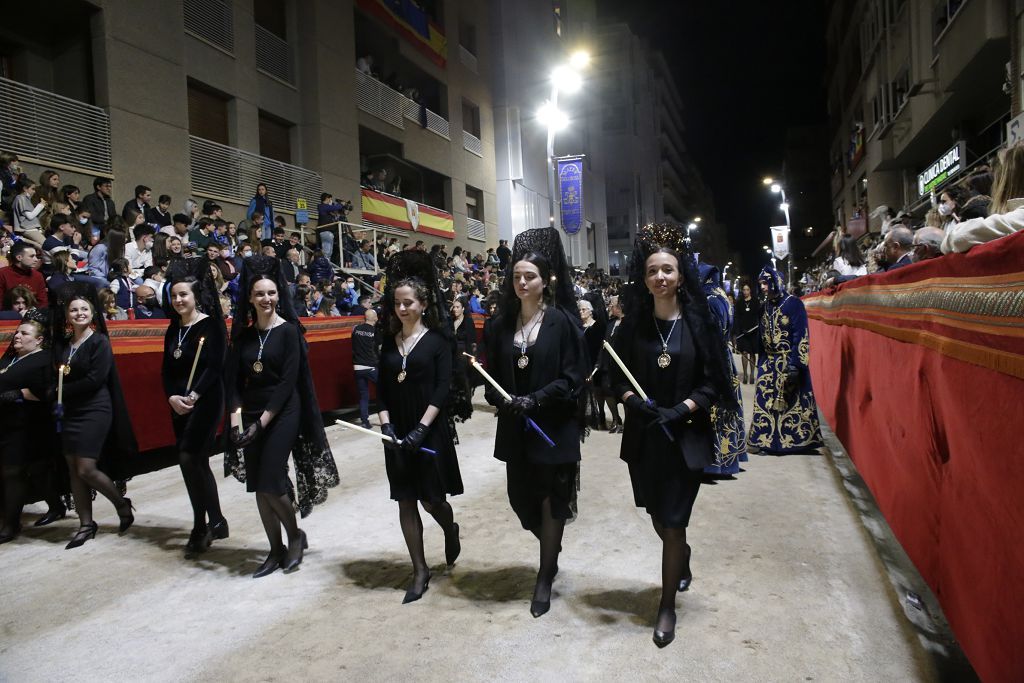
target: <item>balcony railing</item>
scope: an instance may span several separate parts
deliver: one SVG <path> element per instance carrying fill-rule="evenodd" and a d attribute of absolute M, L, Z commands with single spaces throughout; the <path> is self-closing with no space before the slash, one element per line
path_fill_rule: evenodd
<path fill-rule="evenodd" d="M 296 206 L 296 199 L 305 199 L 310 207 L 317 206 L 322 188 L 322 177 L 313 171 L 190 135 L 190 154 L 192 189 L 195 194 L 247 205 L 254 193 L 258 183 L 267 183 L 275 206 L 280 210 L 293 211 Z"/>
<path fill-rule="evenodd" d="M 467 238 L 480 241 L 486 241 L 487 237 L 485 223 L 479 220 L 472 218 L 467 218 Z"/>
<path fill-rule="evenodd" d="M 482 158 L 483 156 L 483 150 L 482 141 L 474 135 L 466 131 L 463 131 L 463 145 L 466 150 Z"/>
<path fill-rule="evenodd" d="M 404 119 L 409 119 L 422 124 L 421 105 L 413 101 L 376 79 L 356 69 L 356 83 L 357 103 L 360 109 L 400 129 L 404 129 Z M 426 129 L 450 140 L 450 128 L 448 120 L 433 111 L 424 108 L 426 116 Z"/>
<path fill-rule="evenodd" d="M 292 48 L 288 42 L 272 32 L 256 24 L 255 29 L 256 53 L 257 68 L 267 74 L 283 81 L 291 85 L 295 84 Z"/>
<path fill-rule="evenodd" d="M 14 153 L 24 160 L 36 161 L 99 175 L 112 175 L 110 126 L 108 114 L 101 108 L 47 91 L 0 77 L 0 149 Z"/>
<path fill-rule="evenodd" d="M 220 0 L 184 0 L 183 6 L 184 14 L 184 25 L 186 32 L 230 54 L 233 54 L 234 46 L 232 8 L 231 3 Z"/>
<path fill-rule="evenodd" d="M 443 117 L 415 102 L 406 98 L 405 117 L 422 125 L 424 112 L 426 119 L 426 129 L 431 131 L 446 139 L 450 139 L 450 131 L 449 122 Z"/>
<path fill-rule="evenodd" d="M 478 61 L 475 55 L 464 47 L 460 45 L 459 48 L 459 58 L 461 63 L 470 71 L 475 74 L 478 73 Z"/>

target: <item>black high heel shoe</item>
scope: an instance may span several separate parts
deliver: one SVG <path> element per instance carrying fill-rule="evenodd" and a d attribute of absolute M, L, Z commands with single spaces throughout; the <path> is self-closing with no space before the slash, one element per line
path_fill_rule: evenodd
<path fill-rule="evenodd" d="M 87 541 L 95 538 L 98 528 L 98 524 L 94 521 L 86 525 L 82 525 L 75 534 L 70 542 L 66 545 L 65 549 L 73 549 L 81 546 Z"/>
<path fill-rule="evenodd" d="M 188 541 L 185 547 L 185 559 L 191 559 L 207 550 L 211 543 L 211 536 L 208 528 L 193 528 Z"/>
<path fill-rule="evenodd" d="M 229 527 L 226 519 L 224 517 L 216 523 L 210 525 L 209 530 L 211 538 L 220 540 L 229 538 Z"/>
<path fill-rule="evenodd" d="M 449 540 L 449 534 L 445 534 L 445 549 L 446 563 L 448 568 L 453 567 L 461 552 L 461 542 L 459 536 L 460 525 L 453 522 L 453 531 L 451 535 L 453 539 Z"/>
<path fill-rule="evenodd" d="M 132 526 L 135 520 L 133 512 L 134 508 L 131 499 L 124 497 L 124 503 L 117 508 L 118 515 L 120 519 L 119 529 L 119 533 L 124 533 Z M 127 514 L 122 514 L 120 510 L 127 507 Z"/>
<path fill-rule="evenodd" d="M 252 576 L 255 579 L 264 577 L 273 573 L 281 567 L 283 558 L 282 554 L 271 551 L 267 558 Z"/>
<path fill-rule="evenodd" d="M 35 522 L 33 526 L 40 527 L 48 525 L 54 522 L 66 518 L 67 508 L 62 504 L 57 508 L 50 509 L 41 517 Z"/>
<path fill-rule="evenodd" d="M 674 610 L 672 610 L 673 622 L 672 628 L 666 631 L 661 631 L 656 628 L 653 633 L 653 643 L 659 648 L 663 648 L 670 644 L 675 639 L 675 615 Z M 658 618 L 660 619 L 662 610 L 659 610 Z"/>
<path fill-rule="evenodd" d="M 298 531 L 299 537 L 294 543 L 290 543 L 284 566 L 284 573 L 290 573 L 298 569 L 303 559 L 303 551 L 308 549 L 308 541 L 305 532 L 300 529 Z M 298 550 L 292 550 L 293 545 Z"/>
<path fill-rule="evenodd" d="M 418 593 L 415 589 L 415 576 L 414 579 L 413 586 L 408 589 L 402 602 L 402 604 L 406 604 L 417 601 L 422 598 L 423 594 L 428 591 L 430 579 L 432 575 L 428 572 L 427 577 L 422 588 Z"/>

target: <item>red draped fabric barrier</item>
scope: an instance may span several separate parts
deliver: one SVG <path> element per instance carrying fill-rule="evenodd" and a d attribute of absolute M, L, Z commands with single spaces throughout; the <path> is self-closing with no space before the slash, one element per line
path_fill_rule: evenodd
<path fill-rule="evenodd" d="M 970 251 L 851 281 L 836 290 L 805 297 L 810 325 L 810 369 L 819 406 L 871 490 L 894 533 L 935 594 L 959 642 L 977 672 L 986 681 L 1024 681 L 1024 452 L 1019 421 L 1024 411 L 1024 232 Z"/>

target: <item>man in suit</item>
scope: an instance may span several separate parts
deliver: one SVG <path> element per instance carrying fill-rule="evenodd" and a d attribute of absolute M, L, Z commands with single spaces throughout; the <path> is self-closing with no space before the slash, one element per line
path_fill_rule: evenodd
<path fill-rule="evenodd" d="M 900 225 L 892 227 L 885 237 L 883 244 L 883 254 L 886 265 L 885 270 L 890 271 L 913 263 L 913 252 L 914 238 L 912 230 Z"/>

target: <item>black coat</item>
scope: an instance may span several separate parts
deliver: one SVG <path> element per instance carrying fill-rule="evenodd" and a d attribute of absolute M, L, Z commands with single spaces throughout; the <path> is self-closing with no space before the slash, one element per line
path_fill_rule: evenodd
<path fill-rule="evenodd" d="M 556 445 L 550 448 L 533 430 L 524 431 L 524 420 L 517 416 L 499 414 L 496 433 L 494 457 L 505 462 L 525 457 L 539 464 L 559 464 L 579 461 L 581 425 L 577 417 L 578 393 L 589 370 L 586 366 L 582 330 L 579 322 L 554 306 L 547 309 L 532 351 L 532 359 L 529 365 L 529 381 L 527 386 L 515 386 L 515 364 L 520 354 L 513 343 L 513 332 L 499 318 L 486 327 L 487 371 L 512 396 L 532 394 L 537 400 L 539 408 L 530 416 Z M 484 397 L 491 405 L 498 406 L 503 402 L 501 395 L 487 383 Z"/>
<path fill-rule="evenodd" d="M 697 344 L 693 337 L 694 326 L 688 324 L 680 343 L 692 346 L 693 363 L 679 365 L 676 369 L 676 385 L 671 404 L 660 402 L 663 407 L 672 407 L 688 399 L 693 400 L 700 408 L 670 425 L 675 443 L 690 470 L 700 470 L 714 463 L 714 432 L 710 417 L 710 408 L 719 398 L 704 368 L 709 359 L 704 358 L 700 350 L 703 345 Z M 660 344 L 653 317 L 644 316 L 639 322 L 627 316 L 613 342 L 613 347 L 642 388 L 650 394 L 652 386 L 656 385 L 655 373 L 659 371 L 654 361 L 656 349 Z M 642 457 L 645 451 L 646 429 L 661 429 L 650 425 L 650 419 L 627 408 L 619 457 L 628 462 Z M 610 379 L 616 398 L 620 399 L 628 391 L 636 391 L 613 359 L 609 364 Z"/>

